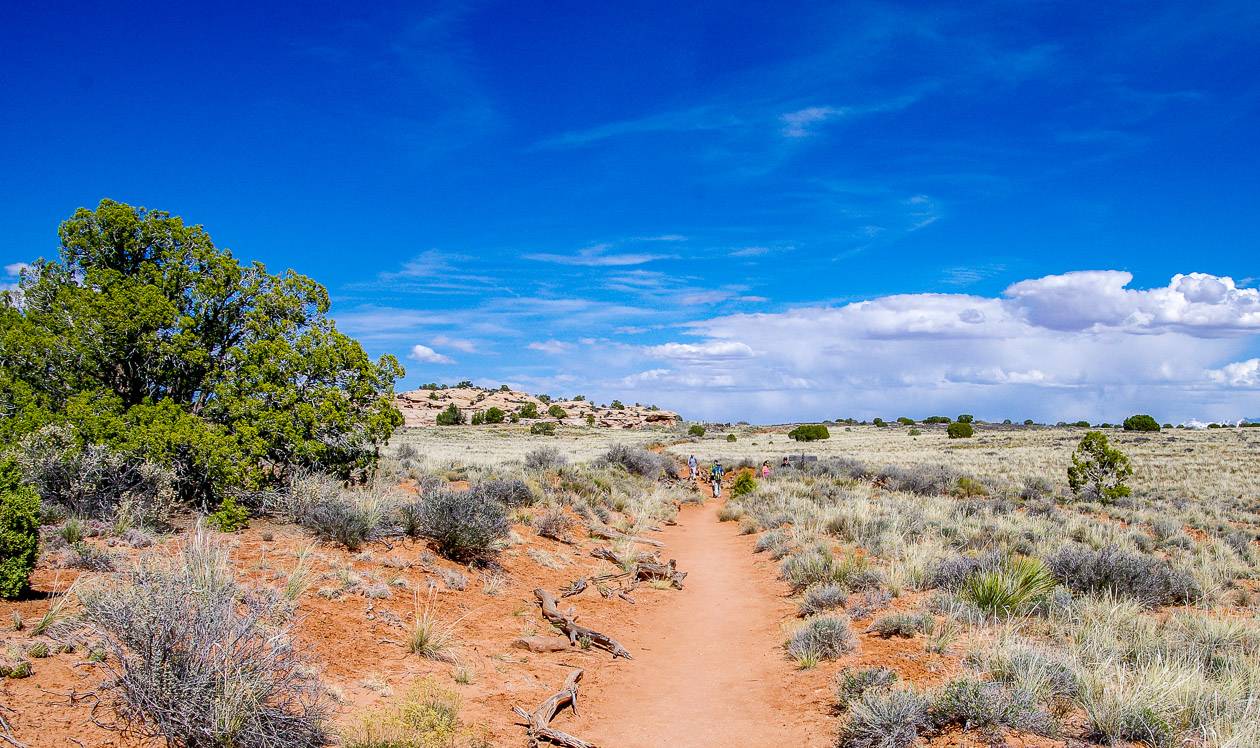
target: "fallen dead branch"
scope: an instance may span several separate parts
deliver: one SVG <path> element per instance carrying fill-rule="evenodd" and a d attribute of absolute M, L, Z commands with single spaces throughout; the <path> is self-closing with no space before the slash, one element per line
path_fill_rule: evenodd
<path fill-rule="evenodd" d="M 599 539 L 612 540 L 624 540 L 636 543 L 644 544 L 656 547 L 664 547 L 664 543 L 656 540 L 637 536 L 626 535 L 606 525 L 598 524 L 592 524 L 589 529 L 590 537 Z"/>
<path fill-rule="evenodd" d="M 543 617 L 567 636 L 571 645 L 576 645 L 579 640 L 589 641 L 593 645 L 609 651 L 614 657 L 632 658 L 629 652 L 616 641 L 607 635 L 581 626 L 576 623 L 576 612 L 572 607 L 563 612 L 559 609 L 556 598 L 546 590 L 539 588 L 533 592 L 539 603 Z"/>
<path fill-rule="evenodd" d="M 562 689 L 551 696 L 530 713 L 519 707 L 513 707 L 513 711 L 527 722 L 527 735 L 531 748 L 536 748 L 545 742 L 570 748 L 597 748 L 594 744 L 582 740 L 576 737 L 550 727 L 551 720 L 567 706 L 577 715 L 577 685 L 583 675 L 583 669 L 574 669 L 567 678 Z"/>

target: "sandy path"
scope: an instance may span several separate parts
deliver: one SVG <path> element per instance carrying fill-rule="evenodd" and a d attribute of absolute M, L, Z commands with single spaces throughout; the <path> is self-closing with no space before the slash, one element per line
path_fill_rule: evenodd
<path fill-rule="evenodd" d="M 621 640 L 633 653 L 635 659 L 612 668 L 601 668 L 583 707 L 582 726 L 573 732 L 601 746 L 613 748 L 691 748 L 749 746 L 824 746 L 830 742 L 801 721 L 802 705 L 783 688 L 793 669 L 778 646 L 782 639 L 780 623 L 790 610 L 779 584 L 751 552 L 752 538 L 738 535 L 737 522 L 719 523 L 716 514 L 720 501 L 710 501 L 703 507 L 687 506 L 680 515 L 678 524 L 657 536 L 667 544 L 663 556 L 677 559 L 680 568 L 689 571 L 685 589 L 639 615 L 632 632 Z"/>

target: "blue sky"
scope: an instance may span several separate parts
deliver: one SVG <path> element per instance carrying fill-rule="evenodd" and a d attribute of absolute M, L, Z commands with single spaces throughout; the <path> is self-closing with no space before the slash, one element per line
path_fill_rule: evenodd
<path fill-rule="evenodd" d="M 408 367 L 404 386 L 465 378 L 547 392 L 655 402 L 698 418 L 760 421 L 970 411 L 983 418 L 1114 419 L 1144 409 L 1165 420 L 1260 417 L 1260 148 L 1260 5 L 1252 2 L 1140 3 L 591 3 L 307 4 L 300 11 L 227 2 L 198 9 L 128 3 L 7 4 L 0 18 L 0 283 L 12 283 L 20 263 L 55 254 L 57 221 L 105 196 L 183 215 L 243 258 L 306 273 L 329 286 L 338 323 L 376 353 L 395 353 Z"/>

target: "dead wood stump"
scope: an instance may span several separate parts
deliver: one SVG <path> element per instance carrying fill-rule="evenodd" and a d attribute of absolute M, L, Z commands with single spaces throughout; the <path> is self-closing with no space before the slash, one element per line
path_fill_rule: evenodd
<path fill-rule="evenodd" d="M 581 626 L 576 623 L 576 613 L 574 609 L 563 612 L 559 609 L 556 598 L 546 590 L 539 588 L 533 592 L 539 603 L 543 617 L 550 623 L 560 629 L 568 638 L 571 645 L 575 645 L 583 638 L 593 645 L 610 652 L 615 657 L 632 658 L 629 652 L 615 640 L 604 634 Z"/>
<path fill-rule="evenodd" d="M 531 748 L 537 748 L 545 742 L 570 748 L 598 748 L 594 745 L 576 737 L 550 727 L 551 720 L 567 706 L 577 715 L 577 685 L 583 675 L 583 670 L 575 669 L 568 677 L 562 689 L 548 698 L 531 713 L 519 707 L 513 707 L 513 711 L 527 722 L 527 735 Z"/>

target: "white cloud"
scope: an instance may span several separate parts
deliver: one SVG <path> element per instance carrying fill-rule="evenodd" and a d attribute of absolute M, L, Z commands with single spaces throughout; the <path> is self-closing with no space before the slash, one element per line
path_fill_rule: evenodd
<path fill-rule="evenodd" d="M 477 343 L 471 340 L 460 338 L 456 338 L 441 334 L 432 338 L 430 342 L 434 346 L 450 348 L 467 353 L 475 353 L 478 349 Z"/>
<path fill-rule="evenodd" d="M 695 416 L 771 420 L 849 415 L 920 415 L 959 407 L 987 417 L 1031 417 L 1050 420 L 1109 419 L 1148 410 L 1168 420 L 1181 420 L 1198 414 L 1218 420 L 1260 414 L 1260 359 L 1236 361 L 1260 334 L 1260 301 L 1255 290 L 1239 288 L 1231 278 L 1198 273 L 1174 276 L 1165 287 L 1130 289 L 1131 275 L 1121 271 L 1084 271 L 1018 282 L 997 298 L 957 293 L 893 295 L 844 305 L 796 308 L 784 312 L 719 316 L 686 325 L 699 341 L 670 342 L 641 349 L 648 359 L 668 361 L 670 365 L 623 375 L 622 385 L 633 389 L 638 399 L 679 406 Z"/>
<path fill-rule="evenodd" d="M 844 113 L 844 110 L 828 106 L 813 106 L 782 114 L 779 119 L 783 124 L 781 132 L 785 137 L 796 138 L 802 138 L 813 134 L 813 126 Z"/>
<path fill-rule="evenodd" d="M 1260 387 L 1260 358 L 1252 358 L 1247 360 L 1231 363 L 1219 369 L 1209 370 L 1208 375 L 1211 381 L 1234 387 Z"/>
<path fill-rule="evenodd" d="M 729 254 L 734 257 L 750 257 L 761 256 L 769 253 L 770 248 L 765 246 L 747 246 L 731 251 Z"/>
<path fill-rule="evenodd" d="M 20 262 L 5 264 L 4 269 L 5 279 L 0 282 L 0 292 L 7 291 L 18 291 L 19 287 L 18 282 L 23 271 L 30 267 L 30 263 Z"/>
<path fill-rule="evenodd" d="M 607 253 L 614 246 L 609 243 L 600 243 L 579 250 L 576 254 L 536 253 L 524 255 L 526 259 L 557 264 L 591 267 L 621 267 L 639 265 L 670 257 L 672 256 L 639 252 L 617 253 Z"/>
<path fill-rule="evenodd" d="M 573 348 L 572 344 L 554 339 L 544 341 L 536 341 L 528 344 L 528 349 L 550 354 L 557 354 L 565 352 Z"/>
<path fill-rule="evenodd" d="M 426 363 L 439 364 L 453 364 L 456 362 L 451 358 L 442 354 L 429 347 L 422 344 L 415 344 L 410 351 L 409 358 Z"/>

